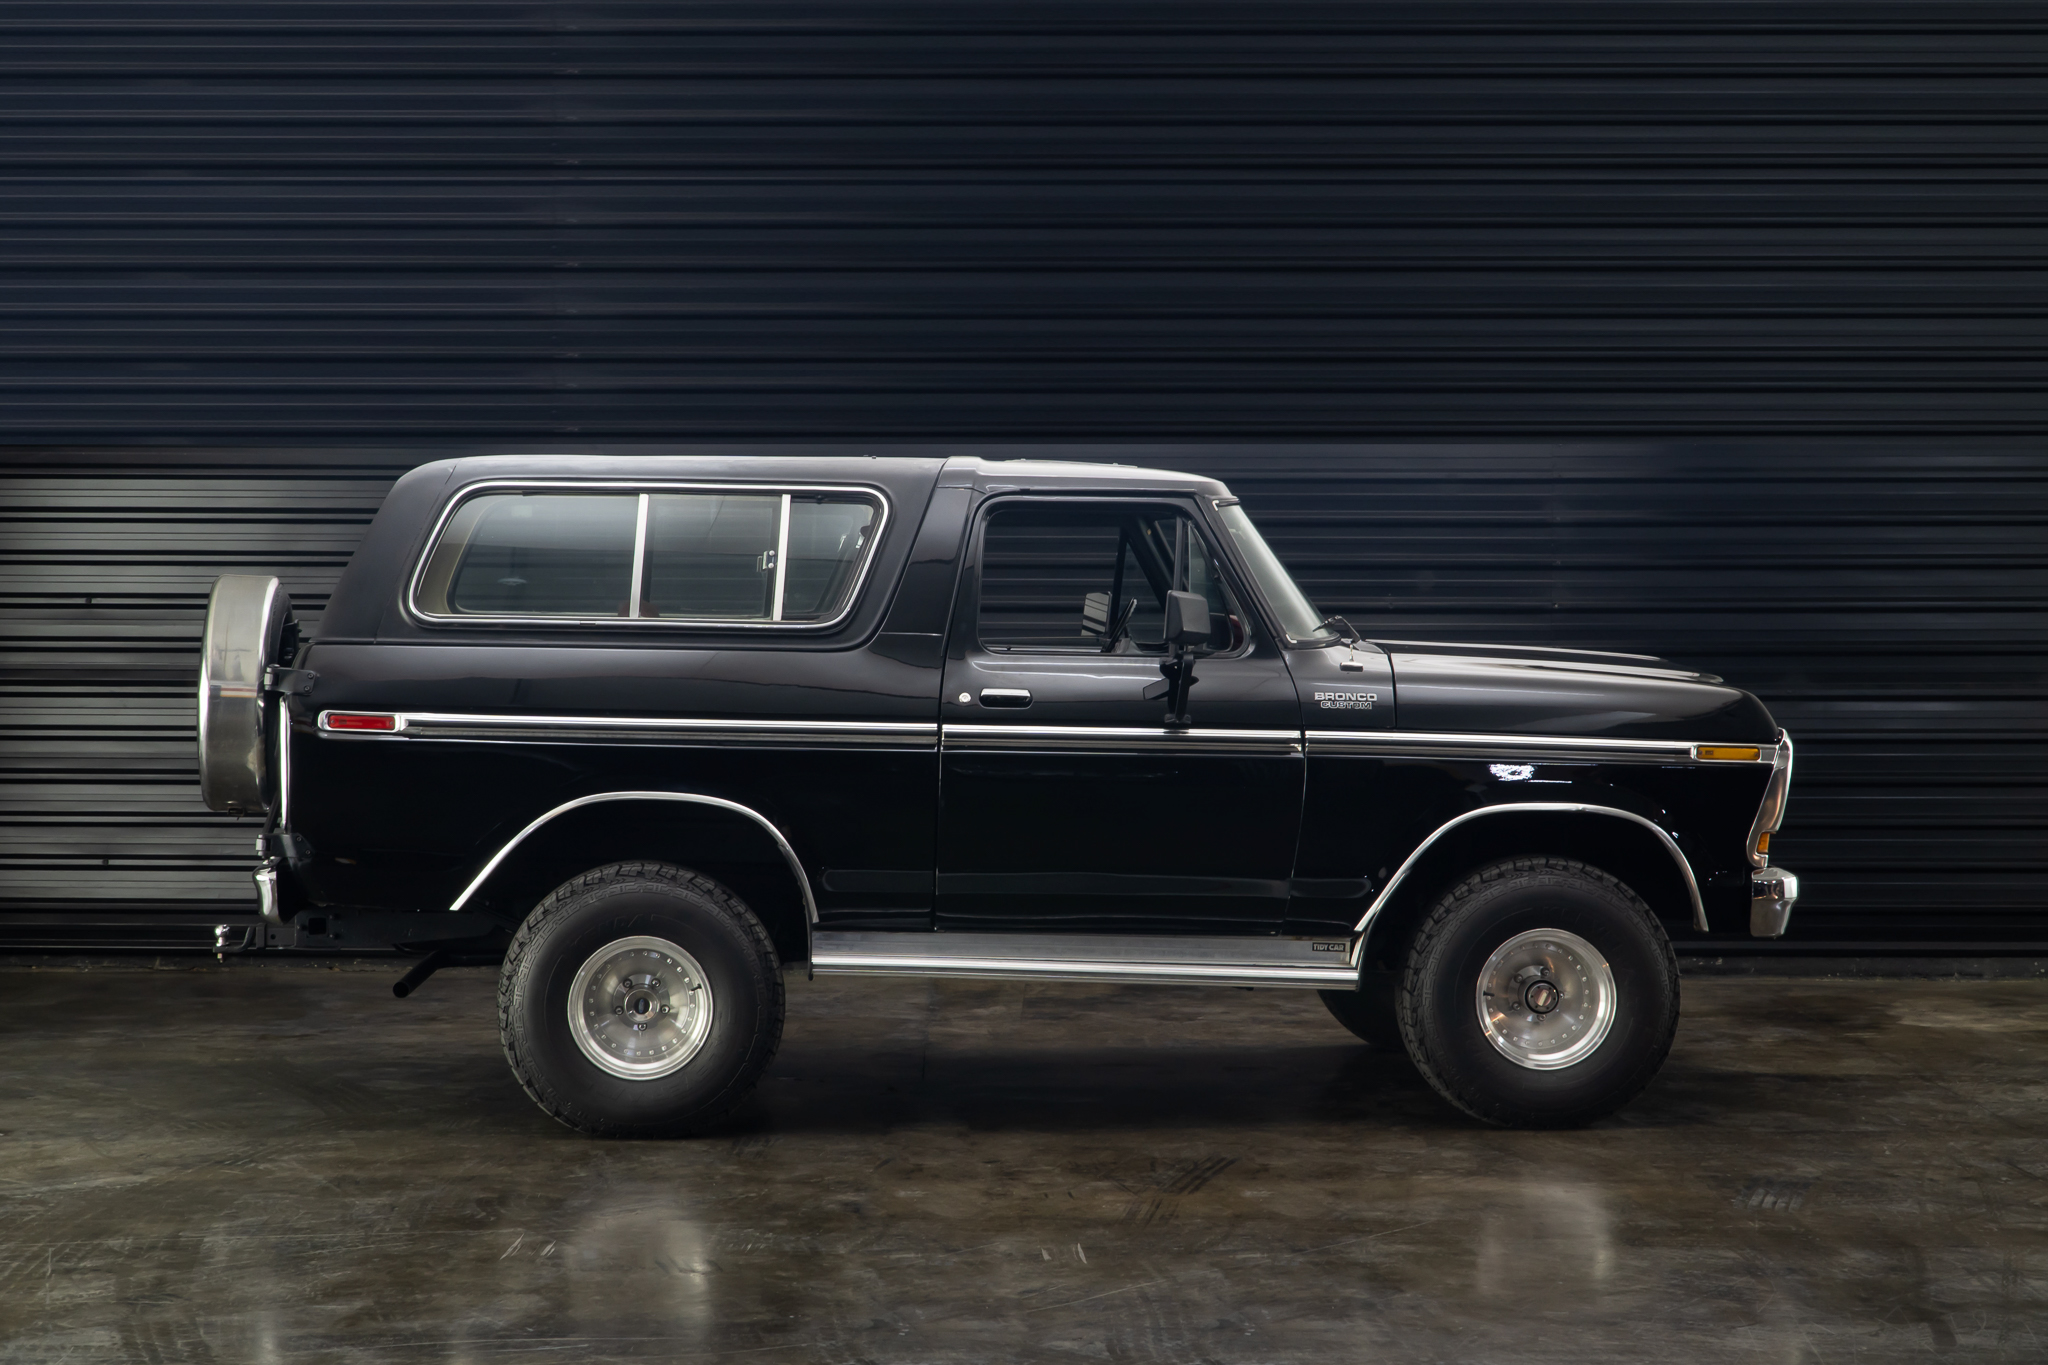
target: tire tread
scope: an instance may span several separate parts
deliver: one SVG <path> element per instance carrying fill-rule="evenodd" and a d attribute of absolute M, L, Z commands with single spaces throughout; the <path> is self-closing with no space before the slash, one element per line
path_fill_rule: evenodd
<path fill-rule="evenodd" d="M 725 1089 L 668 1132 L 678 1133 L 703 1128 L 733 1110 L 747 1095 L 778 1050 L 786 1014 L 786 997 L 777 954 L 768 932 L 744 901 L 722 884 L 685 868 L 652 860 L 631 860 L 598 867 L 573 877 L 544 898 L 519 926 L 508 948 L 499 977 L 497 1004 L 501 1043 L 514 1077 L 537 1105 L 563 1125 L 597 1136 L 654 1136 L 652 1128 L 611 1121 L 573 1104 L 547 1083 L 542 1069 L 521 1053 L 514 1005 L 523 963 L 557 918 L 595 893 L 605 895 L 634 894 L 652 889 L 687 892 L 710 904 L 753 944 L 755 963 L 763 979 L 758 997 L 764 1004 L 753 1023 L 749 1055 Z"/>
<path fill-rule="evenodd" d="M 1596 883 L 1631 905 L 1656 931 L 1654 937 L 1661 950 L 1659 962 L 1671 1005 L 1661 1031 L 1662 1045 L 1645 1057 L 1634 1072 L 1614 1087 L 1612 1103 L 1604 1112 L 1619 1108 L 1644 1089 L 1662 1065 L 1675 1032 L 1679 1006 L 1678 967 L 1674 950 L 1649 906 L 1626 884 L 1607 872 L 1577 860 L 1555 856 L 1519 856 L 1484 866 L 1445 892 L 1419 926 L 1412 939 L 1396 998 L 1396 1013 L 1402 1039 L 1416 1068 L 1441 1097 L 1464 1113 L 1483 1122 L 1503 1126 L 1551 1126 L 1542 1115 L 1523 1112 L 1506 1103 L 1481 1104 L 1451 1085 L 1441 1058 L 1435 1056 L 1422 1023 L 1424 968 L 1436 943 L 1456 915 L 1479 892 L 1501 881 L 1533 874 L 1560 873 Z"/>

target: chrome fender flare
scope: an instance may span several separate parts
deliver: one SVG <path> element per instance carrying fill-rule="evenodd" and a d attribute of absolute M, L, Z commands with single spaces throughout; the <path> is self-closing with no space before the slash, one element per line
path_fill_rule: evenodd
<path fill-rule="evenodd" d="M 562 803 L 533 820 L 493 855 L 448 908 L 450 912 L 460 910 L 523 841 L 558 817 L 573 810 L 600 803 L 623 801 L 663 801 L 709 806 L 742 815 L 761 827 L 774 841 L 798 882 L 806 915 L 806 944 L 819 919 L 813 891 L 807 874 L 791 843 L 774 823 L 758 811 L 737 802 L 706 795 L 658 791 L 617 791 L 588 795 Z"/>
<path fill-rule="evenodd" d="M 1687 858 L 1669 833 L 1653 821 L 1637 813 L 1609 806 L 1561 802 L 1517 802 L 1483 807 L 1462 813 L 1441 824 L 1408 855 L 1355 925 L 1351 959 L 1354 966 L 1361 964 L 1373 923 L 1416 864 L 1445 834 L 1464 824 L 1487 816 L 1521 813 L 1582 814 L 1621 818 L 1649 830 L 1657 837 L 1678 868 L 1688 892 L 1694 929 L 1705 934 L 1709 929 L 1698 882 Z"/>

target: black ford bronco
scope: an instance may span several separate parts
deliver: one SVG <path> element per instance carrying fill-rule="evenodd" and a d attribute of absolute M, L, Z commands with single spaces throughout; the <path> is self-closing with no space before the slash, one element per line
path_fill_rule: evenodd
<path fill-rule="evenodd" d="M 275 578 L 226 575 L 213 589 L 200 687 L 202 787 L 210 807 L 263 819 L 257 885 L 271 947 L 413 952 L 401 995 L 448 961 L 502 961 L 498 1024 L 514 1075 L 548 1114 L 591 1134 L 663 1134 L 701 1128 L 746 1096 L 780 1041 L 784 971 L 1310 988 L 1360 1038 L 1405 1049 L 1434 1088 L 1468 1115 L 1502 1125 L 1572 1125 L 1614 1110 L 1647 1085 L 1672 1044 L 1680 994 L 1670 929 L 1692 936 L 1782 934 L 1798 887 L 1767 855 L 1787 802 L 1793 746 L 1754 695 L 1641 655 L 1373 639 L 1310 604 L 1224 485 L 1198 476 L 1113 465 L 785 451 L 772 455 L 476 457 L 424 465 L 395 485 L 309 639 Z"/>

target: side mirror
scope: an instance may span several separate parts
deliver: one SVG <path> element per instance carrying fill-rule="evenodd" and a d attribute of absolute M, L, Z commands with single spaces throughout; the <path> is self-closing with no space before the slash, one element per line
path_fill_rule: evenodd
<path fill-rule="evenodd" d="M 1110 625 L 1110 594 L 1102 592 L 1084 594 L 1082 612 L 1082 630 L 1086 633 L 1100 636 L 1106 634 Z"/>
<path fill-rule="evenodd" d="M 1205 597 L 1195 593 L 1171 591 L 1166 594 L 1163 639 L 1167 645 L 1178 648 L 1206 645 L 1212 637 L 1211 613 Z"/>

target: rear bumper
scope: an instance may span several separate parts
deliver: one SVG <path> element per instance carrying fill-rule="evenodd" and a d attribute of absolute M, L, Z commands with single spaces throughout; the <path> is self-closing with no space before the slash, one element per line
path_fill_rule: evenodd
<path fill-rule="evenodd" d="M 279 858 L 272 857 L 266 859 L 251 872 L 257 892 L 259 913 L 262 919 L 270 925 L 282 927 L 279 893 Z"/>
<path fill-rule="evenodd" d="M 1751 896 L 1750 929 L 1752 936 L 1762 938 L 1778 938 L 1784 934 L 1799 893 L 1798 877 L 1794 874 L 1781 868 L 1766 867 L 1751 872 Z"/>

